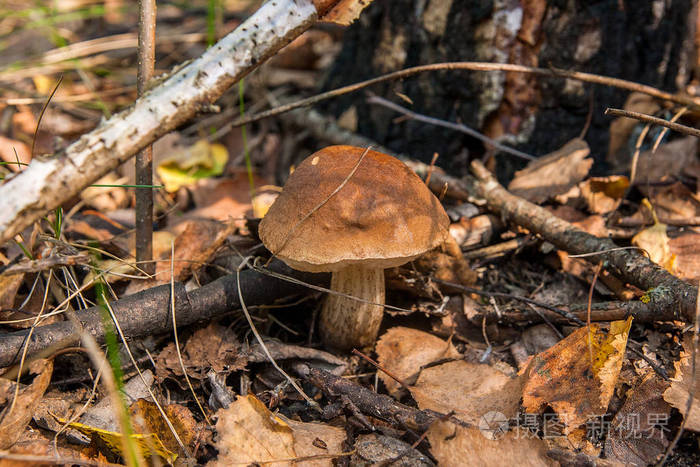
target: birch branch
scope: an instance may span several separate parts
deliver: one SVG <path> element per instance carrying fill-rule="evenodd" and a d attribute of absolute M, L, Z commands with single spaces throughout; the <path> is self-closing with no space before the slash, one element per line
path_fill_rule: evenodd
<path fill-rule="evenodd" d="M 83 189 L 165 134 L 173 130 L 216 101 L 226 90 L 307 29 L 321 16 L 333 13 L 338 0 L 269 0 L 246 21 L 195 60 L 177 69 L 160 83 L 142 96 L 129 108 L 103 122 L 93 131 L 84 135 L 61 153 L 53 157 L 35 158 L 26 170 L 8 179 L 0 188 L 0 197 L 3 201 L 3 208 L 0 212 L 0 246 L 48 212 L 75 196 Z"/>

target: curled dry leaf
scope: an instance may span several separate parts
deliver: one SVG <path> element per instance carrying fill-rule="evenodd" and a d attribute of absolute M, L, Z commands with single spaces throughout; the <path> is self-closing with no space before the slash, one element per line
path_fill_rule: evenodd
<path fill-rule="evenodd" d="M 616 175 L 605 177 L 592 177 L 582 182 L 571 188 L 568 192 L 556 197 L 556 200 L 562 204 L 570 204 L 577 208 L 585 208 L 590 212 L 596 214 L 605 214 L 611 212 L 617 208 L 626 191 L 630 184 L 629 180 L 626 176 Z"/>
<path fill-rule="evenodd" d="M 486 413 L 493 411 L 499 412 L 509 419 L 516 417 L 522 390 L 522 379 L 509 377 L 500 371 L 486 364 L 476 364 L 461 360 L 449 362 L 423 370 L 414 386 L 408 388 L 421 409 L 429 409 L 444 413 L 454 412 L 455 416 L 465 422 L 476 425 Z"/>
<path fill-rule="evenodd" d="M 1 415 L 0 428 L 0 449 L 7 449 L 17 441 L 24 431 L 50 382 L 53 369 L 53 360 L 40 359 L 32 362 L 29 367 L 32 374 L 37 375 L 30 385 L 21 387 L 17 396 L 14 406 L 12 406 L 16 385 L 3 378 L 0 382 L 2 386 L 2 395 L 5 405 Z"/>
<path fill-rule="evenodd" d="M 598 324 L 580 328 L 552 347 L 534 357 L 524 374 L 527 379 L 523 392 L 523 405 L 528 413 L 538 413 L 549 406 L 558 414 L 560 422 L 564 425 L 564 433 L 568 434 L 591 418 L 604 415 L 614 391 L 618 376 L 621 368 L 632 318 L 625 321 L 615 321 L 611 323 L 609 332 L 605 333 Z"/>
<path fill-rule="evenodd" d="M 682 279 L 696 282 L 700 277 L 700 242 L 700 228 L 695 227 L 687 229 L 680 235 L 669 240 L 669 246 L 672 255 L 675 255 L 675 274 Z"/>
<path fill-rule="evenodd" d="M 535 203 L 541 203 L 556 196 L 567 192 L 587 175 L 593 163 L 593 159 L 587 159 L 590 150 L 586 142 L 576 137 L 558 150 L 554 152 L 530 162 L 525 169 L 516 172 L 515 177 L 508 186 L 508 190 L 515 194 Z"/>
<path fill-rule="evenodd" d="M 218 420 L 216 426 L 216 447 L 219 453 L 218 458 L 207 465 L 214 466 L 227 466 L 235 464 L 244 464 L 274 462 L 274 466 L 290 466 L 296 464 L 295 459 L 306 458 L 303 465 L 316 466 L 333 466 L 332 460 L 342 453 L 342 444 L 345 439 L 345 432 L 340 428 L 322 424 L 296 422 L 285 419 L 269 411 L 264 404 L 250 394 L 246 397 L 239 396 L 237 400 L 226 409 L 222 409 L 217 412 Z M 307 459 L 314 456 L 320 456 L 314 459 Z"/>
<path fill-rule="evenodd" d="M 542 441 L 534 437 L 521 436 L 523 432 L 511 431 L 497 439 L 492 439 L 485 435 L 480 429 L 458 426 L 448 422 L 438 421 L 432 425 L 428 431 L 428 437 L 431 447 L 431 452 L 437 460 L 439 465 L 456 466 L 475 466 L 494 467 L 514 463 L 521 467 L 555 466 L 560 464 L 546 457 L 546 446 Z"/>
<path fill-rule="evenodd" d="M 388 330 L 379 340 L 376 347 L 376 351 L 379 363 L 391 373 L 408 384 L 412 384 L 424 365 L 443 359 L 454 359 L 462 357 L 452 344 L 426 332 L 404 327 L 395 327 Z M 401 388 L 400 384 L 383 372 L 379 372 L 379 376 L 390 394 L 396 396 Z"/>
<path fill-rule="evenodd" d="M 184 365 L 189 377 L 201 380 L 205 378 L 210 369 L 218 373 L 228 373 L 244 368 L 247 362 L 246 357 L 239 352 L 240 346 L 233 330 L 215 323 L 210 323 L 207 327 L 195 331 L 193 335 L 188 338 L 181 352 Z M 180 383 L 185 384 L 182 379 L 183 373 L 175 347 L 175 342 L 170 342 L 159 354 L 156 359 L 156 373 L 159 380 L 171 377 Z"/>
<path fill-rule="evenodd" d="M 700 371 L 696 372 L 694 382 L 691 369 L 692 341 L 688 336 L 684 340 L 684 351 L 682 351 L 678 361 L 674 362 L 675 373 L 670 386 L 663 394 L 664 400 L 680 411 L 686 418 L 686 423 L 685 428 L 693 431 L 700 432 Z M 694 397 L 691 409 L 690 414 L 686 413 L 687 409 L 687 405 L 691 384 L 694 385 Z M 700 364 L 700 356 L 696 354 L 696 369 Z"/>
<path fill-rule="evenodd" d="M 632 244 L 644 249 L 648 253 L 651 260 L 664 268 L 673 274 L 675 271 L 676 256 L 671 252 L 669 240 L 667 233 L 667 225 L 657 221 L 653 226 L 644 229 L 634 236 L 631 241 Z"/>
<path fill-rule="evenodd" d="M 407 443 L 398 439 L 383 435 L 374 433 L 358 436 L 355 442 L 355 453 L 351 459 L 350 465 L 387 465 L 419 467 L 428 467 L 436 465 L 429 458 Z M 393 462 L 400 457 L 402 462 Z"/>
<path fill-rule="evenodd" d="M 668 423 L 670 411 L 670 405 L 662 399 L 662 394 L 669 384 L 659 378 L 653 371 L 649 370 L 646 375 L 640 378 L 627 393 L 627 398 L 623 406 L 613 418 L 605 444 L 605 452 L 606 458 L 620 462 L 626 465 L 646 465 L 653 464 L 658 460 L 658 456 L 664 452 L 668 444 L 664 431 L 670 429 L 663 422 Z"/>
<path fill-rule="evenodd" d="M 130 415 L 136 433 L 157 435 L 166 449 L 172 452 L 180 452 L 180 446 L 162 416 L 155 403 L 144 399 L 138 399 L 129 408 Z M 183 444 L 188 448 L 192 447 L 197 436 L 197 422 L 188 408 L 178 404 L 163 405 L 163 410 L 173 426 Z"/>

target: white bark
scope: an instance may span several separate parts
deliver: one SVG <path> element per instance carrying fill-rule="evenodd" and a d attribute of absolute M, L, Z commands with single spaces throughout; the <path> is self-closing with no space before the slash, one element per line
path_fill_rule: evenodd
<path fill-rule="evenodd" d="M 269 0 L 256 13 L 194 61 L 176 71 L 165 80 L 136 101 L 134 105 L 109 119 L 68 147 L 62 154 L 48 158 L 35 158 L 27 169 L 9 179 L 0 187 L 0 246 L 18 233 L 52 209 L 56 208 L 161 136 L 174 129 L 216 100 L 224 92 L 267 58 L 300 34 L 316 21 L 318 14 L 312 0 Z"/>

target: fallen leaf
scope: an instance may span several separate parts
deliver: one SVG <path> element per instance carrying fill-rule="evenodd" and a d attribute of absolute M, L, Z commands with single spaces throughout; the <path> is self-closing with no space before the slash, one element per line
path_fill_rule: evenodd
<path fill-rule="evenodd" d="M 205 139 L 197 141 L 194 145 L 179 150 L 176 154 L 164 160 L 157 166 L 156 171 L 159 177 L 165 186 L 165 190 L 169 192 L 176 192 L 180 187 L 194 184 L 198 180 L 222 174 L 228 159 L 228 152 L 224 146 L 217 143 L 211 144 Z"/>
<path fill-rule="evenodd" d="M 23 142 L 11 139 L 4 136 L 0 135 L 0 160 L 9 163 L 5 166 L 14 172 L 22 172 L 27 167 L 15 163 L 18 161 L 24 164 L 28 164 L 31 160 L 30 147 Z"/>
<path fill-rule="evenodd" d="M 342 443 L 345 439 L 344 429 L 321 424 L 290 421 L 272 413 L 254 396 L 250 395 L 246 397 L 240 396 L 226 409 L 221 409 L 217 412 L 218 420 L 216 424 L 218 458 L 207 465 L 224 466 L 243 463 L 260 463 L 273 462 L 277 466 L 292 466 L 296 458 L 314 456 L 329 456 L 316 459 L 304 461 L 304 465 L 319 466 L 331 466 L 333 458 L 341 454 Z M 313 442 L 318 438 L 321 442 Z"/>
<path fill-rule="evenodd" d="M 233 222 L 225 223 L 201 219 L 199 220 L 188 220 L 174 227 L 173 230 L 179 231 L 174 241 L 173 277 L 174 281 L 184 281 L 207 262 L 224 242 L 228 236 L 234 233 L 237 227 Z M 154 257 L 159 258 L 156 264 L 156 274 L 154 279 L 138 281 L 132 281 L 127 288 L 126 295 L 131 294 L 162 284 L 169 283 L 171 279 L 171 245 L 163 245 L 164 252 L 157 257 L 155 253 L 156 247 L 154 243 Z"/>
<path fill-rule="evenodd" d="M 667 233 L 667 225 L 657 221 L 653 226 L 644 229 L 634 236 L 631 241 L 632 244 L 645 250 L 648 254 L 650 259 L 657 264 L 663 267 L 671 273 L 675 273 L 675 266 L 676 256 L 671 252 L 670 248 L 669 239 Z"/>
<path fill-rule="evenodd" d="M 443 421 L 439 421 L 432 424 L 427 433 L 431 448 L 431 452 L 440 465 L 453 466 L 477 466 L 492 467 L 500 466 L 510 463 L 516 463 L 520 467 L 555 466 L 560 464 L 546 457 L 546 447 L 543 441 L 533 437 L 523 435 L 521 431 L 509 431 L 497 439 L 490 439 L 481 430 L 474 428 L 467 428 Z"/>
<path fill-rule="evenodd" d="M 629 179 L 625 176 L 613 175 L 606 177 L 592 177 L 579 183 L 567 192 L 556 197 L 557 201 L 563 204 L 568 204 L 578 208 L 585 208 L 590 212 L 596 214 L 606 214 L 616 209 L 630 184 Z"/>
<path fill-rule="evenodd" d="M 180 452 L 180 446 L 154 402 L 144 399 L 140 399 L 131 404 L 129 411 L 135 432 L 143 434 L 156 434 L 164 447 L 172 452 Z M 188 408 L 178 404 L 167 404 L 162 407 L 179 438 L 186 447 L 191 448 L 196 438 L 197 422 Z"/>
<path fill-rule="evenodd" d="M 69 422 L 61 418 L 57 418 L 58 421 L 90 437 L 92 441 L 96 443 L 101 447 L 103 446 L 114 454 L 121 455 L 123 443 L 123 433 L 104 430 L 96 427 L 75 422 Z M 155 453 L 166 461 L 172 464 L 177 459 L 178 455 L 174 452 L 167 449 L 157 434 L 152 433 L 146 434 L 134 433 L 129 436 L 134 444 L 140 452 L 142 457 L 149 458 Z"/>
<path fill-rule="evenodd" d="M 80 193 L 80 197 L 87 205 L 92 207 L 103 213 L 126 207 L 129 203 L 130 199 L 125 188 L 120 186 L 101 187 L 93 186 L 89 186 Z M 118 178 L 114 172 L 111 172 L 95 182 L 95 185 L 118 185 L 127 183 L 126 177 Z"/>
<path fill-rule="evenodd" d="M 251 189 L 248 177 L 245 172 L 240 172 L 230 177 L 200 180 L 191 190 L 195 208 L 183 216 L 188 219 L 205 218 L 223 221 L 239 220 L 241 225 L 245 217 L 253 208 L 251 201 Z M 254 176 L 254 183 L 256 187 L 265 186 L 265 180 Z"/>
<path fill-rule="evenodd" d="M 355 441 L 354 446 L 356 452 L 351 459 L 350 465 L 395 465 L 398 467 L 399 463 L 394 460 L 400 457 L 402 461 L 400 465 L 408 467 L 431 467 L 435 465 L 426 456 L 406 442 L 398 439 L 375 433 L 369 434 L 359 435 Z"/>
<path fill-rule="evenodd" d="M 509 191 L 534 203 L 541 203 L 558 195 L 565 193 L 584 178 L 593 164 L 593 159 L 587 159 L 590 150 L 586 142 L 577 138 L 572 140 L 558 150 L 554 152 L 530 162 L 526 168 L 516 172 L 515 176 L 508 186 Z"/>
<path fill-rule="evenodd" d="M 328 2 L 334 6 L 328 11 L 326 11 L 321 14 L 321 21 L 334 23 L 345 26 L 349 25 L 357 19 L 363 9 L 373 2 L 371 0 L 341 0 L 333 5 L 333 2 Z M 317 9 L 319 5 L 324 5 L 329 4 L 322 0 L 317 3 Z"/>
<path fill-rule="evenodd" d="M 675 256 L 675 274 L 682 279 L 696 282 L 700 277 L 700 233 L 698 228 L 689 228 L 679 235 L 669 239 L 669 248 L 672 255 Z"/>
<path fill-rule="evenodd" d="M 614 166 L 620 165 L 622 157 L 620 157 L 619 152 L 626 149 L 630 143 L 630 136 L 639 122 L 629 118 L 619 117 L 612 121 L 610 125 L 610 137 L 607 161 Z M 661 108 L 656 99 L 648 95 L 637 92 L 631 92 L 627 98 L 623 108 L 629 111 L 634 111 L 650 115 L 653 115 Z M 627 166 L 620 169 L 629 169 L 629 157 L 628 155 Z"/>
<path fill-rule="evenodd" d="M 205 328 L 199 329 L 191 336 L 187 340 L 181 352 L 184 365 L 189 377 L 201 380 L 205 379 L 210 368 L 218 374 L 223 373 L 227 374 L 244 368 L 247 362 L 245 356 L 240 353 L 240 345 L 233 330 L 229 327 L 222 326 L 212 322 Z M 168 377 L 184 384 L 181 378 L 183 373 L 175 348 L 175 342 L 170 342 L 159 354 L 156 359 L 156 375 L 160 381 Z"/>
<path fill-rule="evenodd" d="M 688 137 L 679 138 L 667 143 L 660 145 L 655 154 L 650 150 L 645 151 L 640 154 L 637 167 L 637 180 L 634 182 L 649 183 L 657 182 L 668 177 L 678 177 L 683 174 L 685 167 L 695 164 L 698 160 L 697 152 L 698 146 L 698 139 L 694 136 L 686 136 Z"/>
<path fill-rule="evenodd" d="M 31 373 L 37 375 L 29 386 L 21 386 L 13 407 L 12 403 L 15 393 L 15 384 L 5 379 L 1 379 L 3 398 L 7 404 L 0 415 L 0 449 L 7 449 L 17 441 L 24 431 L 50 382 L 53 369 L 53 360 L 40 359 L 32 362 L 29 367 Z"/>
<path fill-rule="evenodd" d="M 381 336 L 376 345 L 376 353 L 380 364 L 391 373 L 408 384 L 413 384 L 415 378 L 420 372 L 423 366 L 442 359 L 454 359 L 462 357 L 452 344 L 426 332 L 404 327 L 393 327 Z M 401 388 L 400 384 L 383 372 L 379 372 L 379 376 L 390 394 L 397 395 Z M 408 379 L 413 377 L 413 381 Z"/>
<path fill-rule="evenodd" d="M 674 364 L 675 372 L 674 376 L 671 380 L 671 385 L 663 394 L 664 400 L 683 414 L 686 419 L 685 428 L 693 431 L 700 432 L 700 371 L 696 371 L 695 379 L 692 383 L 693 376 L 691 370 L 692 341 L 688 335 L 683 342 L 684 349 L 681 353 L 680 358 Z M 687 413 L 687 404 L 689 396 L 691 384 L 694 384 L 694 396 L 690 414 Z M 696 369 L 700 364 L 700 355 L 696 352 Z"/>
<path fill-rule="evenodd" d="M 424 369 L 421 373 L 415 385 L 408 388 L 421 409 L 429 409 L 443 413 L 454 412 L 456 417 L 467 423 L 478 424 L 483 415 L 492 411 L 500 412 L 510 419 L 517 415 L 522 389 L 522 381 L 521 377 L 513 378 L 490 366 L 459 360 Z"/>
<path fill-rule="evenodd" d="M 664 432 L 669 430 L 668 426 L 655 426 L 662 422 L 668 424 L 670 413 L 670 405 L 663 400 L 662 395 L 664 391 L 669 385 L 658 377 L 655 372 L 649 370 L 645 376 L 635 383 L 627 393 L 627 397 L 624 404 L 612 420 L 605 444 L 605 457 L 611 460 L 617 461 L 627 465 L 647 465 L 656 463 L 659 455 L 663 453 L 669 444 Z"/>
<path fill-rule="evenodd" d="M 523 405 L 528 413 L 539 413 L 549 405 L 558 415 L 559 419 L 564 425 L 564 433 L 568 434 L 587 421 L 605 414 L 614 390 L 621 367 L 632 317 L 625 321 L 615 321 L 610 324 L 610 331 L 605 333 L 597 323 L 578 329 L 551 348 L 535 356 L 525 372 L 526 380 L 523 392 Z"/>
<path fill-rule="evenodd" d="M 16 274 L 12 275 L 0 275 L 0 310 L 6 310 L 14 307 L 16 295 L 24 279 L 24 274 Z"/>

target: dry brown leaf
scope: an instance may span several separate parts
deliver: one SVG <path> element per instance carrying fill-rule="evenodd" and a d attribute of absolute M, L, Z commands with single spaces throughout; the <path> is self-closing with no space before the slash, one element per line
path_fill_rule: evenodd
<path fill-rule="evenodd" d="M 355 452 L 350 461 L 350 465 L 386 465 L 412 467 L 431 467 L 435 465 L 426 456 L 406 442 L 398 439 L 375 433 L 358 436 L 354 444 Z M 400 456 L 402 462 L 393 462 Z"/>
<path fill-rule="evenodd" d="M 233 222 L 225 223 L 201 219 L 199 220 L 188 220 L 172 228 L 177 232 L 174 243 L 174 258 L 173 265 L 174 281 L 184 281 L 194 272 L 201 268 L 214 254 L 228 236 L 234 233 L 237 227 Z M 171 279 L 171 264 L 170 257 L 171 245 L 168 243 L 166 252 L 160 255 L 160 260 L 156 264 L 156 279 L 131 282 L 125 293 L 130 294 L 165 283 L 169 283 Z"/>
<path fill-rule="evenodd" d="M 585 177 L 593 164 L 593 160 L 585 158 L 589 155 L 590 150 L 586 142 L 577 138 L 572 140 L 558 150 L 529 163 L 525 169 L 516 172 L 515 177 L 508 186 L 509 191 L 534 203 L 541 203 L 558 195 L 565 193 Z"/>
<path fill-rule="evenodd" d="M 675 266 L 676 256 L 671 252 L 667 230 L 667 225 L 659 222 L 651 226 L 642 230 L 633 237 L 631 241 L 632 244 L 645 250 L 648 254 L 650 259 L 657 264 L 661 266 L 673 274 L 675 273 Z"/>
<path fill-rule="evenodd" d="M 600 325 L 594 323 L 588 328 L 580 328 L 554 346 L 534 357 L 525 372 L 527 380 L 523 392 L 523 405 L 528 413 L 539 413 L 548 405 L 558 414 L 560 422 L 565 425 L 564 433 L 568 434 L 591 418 L 599 417 L 605 414 L 614 390 L 621 367 L 632 318 L 625 321 L 612 322 L 608 333 L 602 331 Z"/>
<path fill-rule="evenodd" d="M 18 290 L 24 279 L 24 274 L 16 274 L 7 276 L 0 275 L 0 310 L 4 310 L 13 308 Z"/>
<path fill-rule="evenodd" d="M 197 330 L 186 342 L 181 352 L 184 365 L 189 377 L 199 379 L 205 379 L 207 374 L 210 369 L 217 373 L 228 373 L 239 370 L 245 367 L 247 359 L 239 353 L 240 345 L 233 330 L 215 323 L 211 323 L 205 328 Z M 184 383 L 181 379 L 183 372 L 175 349 L 175 345 L 172 341 L 162 350 L 156 359 L 156 373 L 159 380 L 171 377 L 177 381 Z"/>
<path fill-rule="evenodd" d="M 236 401 L 226 409 L 222 409 L 217 412 L 218 420 L 216 426 L 217 435 L 216 446 L 219 452 L 218 458 L 207 465 L 214 466 L 228 466 L 233 464 L 274 462 L 275 466 L 290 466 L 294 464 L 293 460 L 300 457 L 317 456 L 330 456 L 311 460 L 305 460 L 303 465 L 324 466 L 332 466 L 332 457 L 341 453 L 341 445 L 345 438 L 344 429 L 321 424 L 296 422 L 287 420 L 270 412 L 261 401 L 250 395 L 246 397 L 239 396 Z"/>
<path fill-rule="evenodd" d="M 606 177 L 592 177 L 580 183 L 565 193 L 557 197 L 557 201 L 563 204 L 569 204 L 579 208 L 585 208 L 590 212 L 596 214 L 606 214 L 616 209 L 630 184 L 627 176 L 613 175 Z"/>
<path fill-rule="evenodd" d="M 675 256 L 675 274 L 682 279 L 692 281 L 697 281 L 700 277 L 700 233 L 698 228 L 689 228 L 680 235 L 669 240 L 669 246 L 671 254 Z"/>
<path fill-rule="evenodd" d="M 185 214 L 185 218 L 204 218 L 222 221 L 236 221 L 239 225 L 243 224 L 246 214 L 252 210 L 250 186 L 247 173 L 241 172 L 226 178 L 206 179 L 200 180 L 191 190 L 194 203 L 197 208 Z M 256 176 L 254 180 L 255 187 L 266 185 L 266 180 Z"/>
<path fill-rule="evenodd" d="M 36 407 L 47 388 L 50 382 L 53 369 L 53 360 L 40 359 L 32 362 L 29 367 L 31 372 L 37 375 L 30 385 L 20 388 L 14 407 L 11 406 L 14 395 L 14 384 L 4 384 L 3 398 L 8 402 L 3 410 L 0 425 L 0 449 L 7 449 L 18 440 L 31 419 Z"/>
<path fill-rule="evenodd" d="M 684 340 L 683 345 L 684 349 L 681 353 L 679 360 L 674 362 L 675 374 L 671 381 L 671 386 L 664 392 L 663 396 L 664 400 L 680 411 L 686 418 L 686 423 L 685 428 L 693 431 L 700 432 L 700 371 L 696 372 L 694 384 L 694 398 L 689 416 L 686 412 L 692 377 L 691 369 L 692 341 L 688 335 Z M 696 369 L 700 364 L 700 356 L 696 353 Z"/>
<path fill-rule="evenodd" d="M 414 383 L 408 379 L 417 376 L 423 366 L 438 360 L 460 358 L 461 354 L 455 349 L 453 345 L 429 333 L 405 327 L 395 327 L 388 330 L 377 342 L 376 351 L 379 363 L 388 371 L 408 384 Z M 379 372 L 379 376 L 390 394 L 395 395 L 401 390 L 400 384 L 383 372 Z"/>
<path fill-rule="evenodd" d="M 167 425 L 155 403 L 144 399 L 139 399 L 129 406 L 130 415 L 135 433 L 148 434 L 156 434 L 167 449 L 173 452 L 181 452 L 179 444 Z M 163 405 L 163 410 L 172 424 L 180 439 L 186 447 L 191 448 L 197 436 L 197 422 L 188 408 L 177 404 Z"/>
<path fill-rule="evenodd" d="M 499 412 L 512 419 L 517 413 L 522 390 L 522 379 L 510 377 L 489 365 L 472 363 L 461 360 L 445 363 L 422 371 L 415 385 L 408 388 L 421 409 L 429 409 L 444 413 L 454 412 L 456 417 L 468 423 L 478 424 L 483 415 L 492 411 Z"/>
<path fill-rule="evenodd" d="M 515 462 L 519 467 L 552 466 L 560 465 L 546 456 L 546 446 L 542 441 L 534 437 L 523 436 L 522 432 L 512 431 L 506 433 L 498 439 L 490 439 L 477 428 L 466 428 L 447 422 L 439 421 L 431 425 L 427 435 L 431 446 L 431 452 L 440 465 L 451 466 L 469 466 L 498 467 Z"/>
<path fill-rule="evenodd" d="M 103 213 L 126 207 L 129 203 L 130 199 L 125 188 L 118 186 L 105 187 L 89 186 L 80 193 L 80 197 L 87 205 L 92 207 Z M 113 172 L 111 172 L 94 183 L 97 185 L 118 185 L 127 183 L 127 177 L 120 178 Z"/>
<path fill-rule="evenodd" d="M 621 462 L 627 465 L 644 465 L 655 464 L 658 456 L 664 452 L 669 442 L 663 432 L 669 430 L 668 426 L 655 426 L 662 422 L 668 423 L 670 410 L 670 406 L 663 400 L 662 394 L 669 384 L 660 379 L 651 369 L 641 380 L 636 382 L 627 393 L 627 398 L 623 406 L 612 420 L 605 445 L 605 454 L 608 459 Z"/>
<path fill-rule="evenodd" d="M 343 444 L 346 438 L 346 433 L 342 428 L 320 423 L 306 423 L 292 420 L 282 417 L 292 430 L 294 439 L 294 449 L 298 457 L 303 458 L 309 458 L 314 456 L 325 455 L 333 456 L 342 453 Z M 315 466 L 320 467 L 333 465 L 333 457 L 328 458 L 310 459 L 303 461 L 303 466 Z"/>
<path fill-rule="evenodd" d="M 25 167 L 14 163 L 18 161 L 21 163 L 28 164 L 31 160 L 30 147 L 23 142 L 11 139 L 4 136 L 0 135 L 0 160 L 10 163 L 5 167 L 7 167 L 14 172 L 19 172 L 23 171 Z"/>
<path fill-rule="evenodd" d="M 654 154 L 650 149 L 640 154 L 637 169 L 637 181 L 644 184 L 648 182 L 652 183 L 660 181 L 668 177 L 677 177 L 683 174 L 685 168 L 694 164 L 698 161 L 697 151 L 698 147 L 698 139 L 694 136 L 686 136 L 661 145 Z"/>
<path fill-rule="evenodd" d="M 325 11 L 321 16 L 321 21 L 334 23 L 345 26 L 349 25 L 357 19 L 364 8 L 371 4 L 373 0 L 340 0 L 329 11 Z M 320 11 L 327 9 L 323 6 L 334 2 L 328 2 L 328 0 L 317 0 L 314 3 Z"/>

